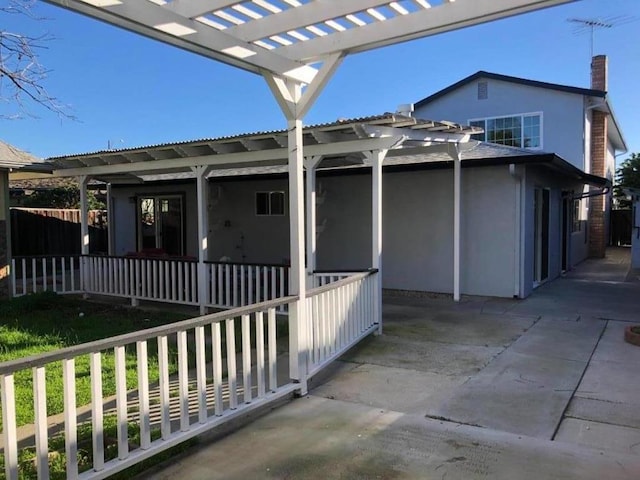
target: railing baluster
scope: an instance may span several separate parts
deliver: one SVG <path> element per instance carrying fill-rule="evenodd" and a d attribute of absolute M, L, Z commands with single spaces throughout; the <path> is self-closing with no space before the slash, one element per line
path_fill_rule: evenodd
<path fill-rule="evenodd" d="M 157 299 L 158 297 L 158 262 L 159 261 L 155 260 L 152 263 L 152 279 L 153 289 L 152 298 Z"/>
<path fill-rule="evenodd" d="M 268 290 L 269 283 L 268 281 L 269 277 L 268 272 L 268 268 L 263 266 L 262 270 L 263 282 L 263 295 L 262 300 L 265 301 L 269 299 Z"/>
<path fill-rule="evenodd" d="M 70 273 L 71 291 L 75 293 L 75 264 L 74 257 L 70 257 Z"/>
<path fill-rule="evenodd" d="M 177 300 L 177 271 L 176 262 L 172 260 L 171 264 L 172 278 L 172 289 L 171 298 L 173 301 Z"/>
<path fill-rule="evenodd" d="M 213 374 L 214 390 L 215 412 L 215 416 L 221 416 L 223 409 L 223 396 L 222 373 L 222 349 L 221 330 L 219 322 L 216 322 L 211 325 L 212 333 L 212 356 Z"/>
<path fill-rule="evenodd" d="M 11 276 L 12 294 L 14 297 L 17 296 L 16 285 L 17 285 L 16 276 L 16 263 L 15 259 L 11 259 Z"/>
<path fill-rule="evenodd" d="M 276 267 L 270 267 L 271 273 L 270 291 L 271 291 L 270 299 L 273 299 L 278 298 L 277 285 L 277 274 L 276 276 L 277 271 Z"/>
<path fill-rule="evenodd" d="M 191 303 L 199 303 L 198 292 L 199 292 L 198 285 L 197 268 L 197 264 L 193 262 L 190 262 L 191 278 Z"/>
<path fill-rule="evenodd" d="M 176 262 L 178 265 L 178 295 L 177 300 L 179 301 L 183 301 L 184 297 L 184 275 L 185 275 L 183 267 L 181 263 L 180 262 Z"/>
<path fill-rule="evenodd" d="M 158 298 L 163 300 L 167 299 L 164 293 L 165 288 L 164 275 L 164 268 L 166 264 L 166 262 L 161 260 L 158 264 Z"/>
<path fill-rule="evenodd" d="M 224 292 L 223 269 L 223 265 L 217 265 L 218 273 L 217 278 L 218 276 L 218 286 L 217 305 L 219 306 L 223 306 L 224 304 Z"/>
<path fill-rule="evenodd" d="M 65 293 L 67 292 L 66 283 L 66 257 L 62 257 L 61 262 L 61 267 L 62 283 L 61 281 L 62 292 Z"/>
<path fill-rule="evenodd" d="M 184 279 L 184 297 L 182 300 L 186 302 L 190 301 L 191 290 L 190 277 L 190 271 L 189 264 L 180 262 L 182 266 L 181 269 L 183 271 Z"/>
<path fill-rule="evenodd" d="M 63 379 L 64 416 L 65 434 L 66 472 L 67 479 L 75 479 L 78 475 L 78 467 L 77 454 L 78 450 L 77 439 L 77 422 L 76 397 L 75 359 L 62 359 Z"/>
<path fill-rule="evenodd" d="M 255 270 L 255 281 L 256 279 L 255 293 L 256 303 L 259 303 L 261 300 L 261 292 L 262 294 L 261 285 L 261 280 L 260 267 L 256 265 Z"/>
<path fill-rule="evenodd" d="M 225 266 L 225 284 L 224 282 L 225 290 L 225 295 L 224 300 L 227 307 L 231 306 L 231 296 L 230 273 L 230 267 L 227 263 Z"/>
<path fill-rule="evenodd" d="M 279 297 L 284 297 L 287 293 L 285 290 L 285 275 L 286 269 L 283 267 L 279 267 L 280 280 L 280 284 Z M 285 308 L 285 305 L 283 305 L 278 307 L 279 311 L 283 312 Z"/>
<path fill-rule="evenodd" d="M 36 260 L 34 257 L 32 260 L 32 291 L 33 293 L 37 292 L 37 267 Z"/>
<path fill-rule="evenodd" d="M 100 471 L 104 469 L 104 443 L 103 420 L 103 400 L 101 352 L 94 352 L 89 355 L 90 359 L 91 398 L 92 426 L 93 465 L 94 471 Z"/>
<path fill-rule="evenodd" d="M 27 288 L 26 259 L 22 258 L 22 293 L 24 296 L 27 292 Z"/>
<path fill-rule="evenodd" d="M 118 459 L 123 460 L 127 458 L 129 454 L 128 443 L 128 425 L 126 371 L 125 350 L 125 346 L 116 346 L 114 349 L 114 362 L 116 386 L 116 406 L 117 428 L 118 450 Z"/>
<path fill-rule="evenodd" d="M 247 267 L 248 273 L 248 304 L 251 304 L 256 303 L 254 299 L 253 290 L 254 292 L 253 277 L 253 268 L 250 266 Z"/>
<path fill-rule="evenodd" d="M 323 320 L 320 316 L 320 305 L 321 297 L 317 296 L 312 298 L 312 314 L 313 324 L 315 328 L 316 350 L 316 362 L 323 362 L 325 358 L 324 346 L 325 342 L 325 330 Z"/>
<path fill-rule="evenodd" d="M 47 269 L 46 258 L 42 258 L 42 279 L 43 287 L 42 291 L 47 291 Z"/>
<path fill-rule="evenodd" d="M 56 262 L 56 258 L 54 257 L 50 260 L 52 260 L 52 286 L 53 292 L 57 292 L 57 275 Z"/>
<path fill-rule="evenodd" d="M 147 341 L 138 341 L 136 344 L 138 382 L 139 412 L 140 438 L 140 448 L 143 450 L 149 449 L 151 442 L 149 387 L 148 362 L 147 345 Z"/>
<path fill-rule="evenodd" d="M 243 377 L 244 403 L 250 403 L 252 399 L 251 368 L 251 341 L 250 315 L 242 315 L 241 319 L 242 325 L 242 353 Z"/>
<path fill-rule="evenodd" d="M 265 355 L 264 332 L 264 323 L 263 312 L 261 311 L 256 313 L 255 319 L 256 331 L 256 364 L 257 386 L 257 394 L 259 398 L 264 396 L 266 391 L 265 382 Z"/>
<path fill-rule="evenodd" d="M 171 434 L 170 404 L 169 381 L 168 347 L 167 336 L 163 335 L 158 337 L 158 356 L 159 378 L 159 395 L 161 414 L 161 438 L 166 441 Z"/>
<path fill-rule="evenodd" d="M 237 273 L 237 266 L 233 264 L 232 271 L 232 303 L 233 307 L 238 307 L 238 298 L 237 283 L 238 278 Z"/>
<path fill-rule="evenodd" d="M 276 391 L 278 386 L 277 375 L 277 354 L 276 331 L 276 312 L 274 308 L 269 308 L 267 316 L 268 318 L 268 344 L 269 366 L 269 387 L 272 392 Z"/>
<path fill-rule="evenodd" d="M 240 292 L 241 301 L 240 306 L 244 306 L 247 305 L 246 300 L 246 284 L 245 265 L 240 265 L 240 284 L 241 294 Z"/>
<path fill-rule="evenodd" d="M 230 318 L 225 321 L 226 343 L 227 368 L 229 395 L 229 405 L 231 409 L 237 409 L 237 376 L 236 363 L 235 342 L 234 319 Z"/>
<path fill-rule="evenodd" d="M 0 376 L 3 425 L 3 439 L 5 471 L 6 480 L 18 480 L 18 452 L 17 443 L 16 420 L 15 397 L 14 377 L 12 373 L 11 375 L 4 375 Z"/>
<path fill-rule="evenodd" d="M 196 369 L 197 379 L 198 401 L 199 423 L 204 424 L 207 419 L 207 393 L 206 370 L 205 332 L 203 326 L 199 326 L 195 328 L 196 349 Z"/>
<path fill-rule="evenodd" d="M 189 400 L 188 395 L 189 391 L 188 386 L 188 357 L 187 332 L 183 330 L 177 333 L 178 359 L 179 400 L 180 402 L 180 427 L 181 431 L 188 431 L 190 427 L 189 410 Z"/>
<path fill-rule="evenodd" d="M 45 367 L 33 367 L 33 374 L 34 420 L 36 456 L 36 463 L 38 478 L 40 480 L 49 478 L 48 451 L 47 411 L 46 382 Z"/>

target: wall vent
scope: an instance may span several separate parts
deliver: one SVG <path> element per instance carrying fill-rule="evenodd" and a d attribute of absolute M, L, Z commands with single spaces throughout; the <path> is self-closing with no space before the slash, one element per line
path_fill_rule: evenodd
<path fill-rule="evenodd" d="M 478 100 L 484 100 L 488 99 L 488 82 L 486 81 L 480 81 L 482 82 L 478 82 L 477 86 L 478 90 L 477 95 Z"/>

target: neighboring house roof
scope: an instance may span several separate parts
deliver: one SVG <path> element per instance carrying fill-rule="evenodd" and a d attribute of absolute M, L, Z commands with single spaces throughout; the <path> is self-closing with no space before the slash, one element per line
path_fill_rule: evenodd
<path fill-rule="evenodd" d="M 599 104 L 596 102 L 592 107 L 600 109 L 609 113 L 614 125 L 614 129 L 610 132 L 612 135 L 612 140 L 617 150 L 627 152 L 627 147 L 623 135 L 615 116 L 609 99 L 606 91 L 576 87 L 539 81 L 484 71 L 479 71 L 433 94 L 422 99 L 415 103 L 416 108 L 422 107 L 452 92 L 461 87 L 480 79 L 491 79 L 525 86 L 552 90 L 589 97 L 596 99 L 601 99 L 605 102 Z"/>
<path fill-rule="evenodd" d="M 16 170 L 14 169 L 19 169 L 23 171 L 36 172 L 51 172 L 51 167 L 40 159 L 9 144 L 0 140 L 0 168 Z"/>

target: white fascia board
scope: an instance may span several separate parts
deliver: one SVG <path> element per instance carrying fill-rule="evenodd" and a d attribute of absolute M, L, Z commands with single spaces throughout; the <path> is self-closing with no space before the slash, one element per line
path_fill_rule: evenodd
<path fill-rule="evenodd" d="M 241 166 L 247 164 L 261 164 L 268 163 L 273 164 L 274 161 L 288 161 L 288 148 L 279 148 L 260 151 L 212 155 L 196 157 L 114 164 L 73 168 L 63 168 L 54 170 L 54 176 L 64 177 L 84 175 L 91 176 L 114 174 L 151 172 L 163 170 L 190 171 L 191 167 L 200 166 Z M 395 136 L 391 137 L 374 138 L 327 144 L 304 146 L 304 156 L 315 156 L 338 155 L 364 151 L 385 150 L 394 147 L 402 142 L 402 137 Z"/>
<path fill-rule="evenodd" d="M 247 42 L 251 42 L 282 33 L 321 23 L 327 20 L 334 19 L 382 5 L 387 5 L 390 1 L 378 0 L 351 0 L 339 2 L 332 0 L 316 0 L 298 7 L 289 9 L 280 13 L 266 17 L 257 21 L 252 21 L 245 24 L 230 27 L 227 32 L 232 35 Z"/>
<path fill-rule="evenodd" d="M 407 15 L 400 15 L 390 19 L 343 31 L 278 48 L 277 51 L 288 58 L 307 63 L 319 60 L 325 56 L 339 51 L 354 53 L 454 30 L 540 9 L 575 1 L 575 0 L 459 0 L 427 9 L 420 10 Z"/>
<path fill-rule="evenodd" d="M 283 57 L 276 52 L 267 50 L 244 42 L 216 29 L 177 14 L 164 7 L 145 0 L 127 0 L 126 3 L 104 7 L 95 7 L 78 0 L 44 0 L 50 3 L 104 21 L 108 23 L 222 62 L 258 74 L 266 70 L 281 76 L 307 65 Z M 196 32 L 192 34 L 177 37 L 153 27 L 173 22 L 186 26 Z M 238 46 L 257 52 L 243 60 L 221 52 L 224 49 L 232 48 Z M 303 78 L 295 80 L 305 82 Z"/>

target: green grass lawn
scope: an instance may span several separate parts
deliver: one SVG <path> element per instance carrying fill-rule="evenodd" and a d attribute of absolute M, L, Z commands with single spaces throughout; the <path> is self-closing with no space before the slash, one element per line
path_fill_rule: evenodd
<path fill-rule="evenodd" d="M 28 356 L 87 342 L 187 319 L 187 315 L 166 311 L 148 311 L 92 302 L 48 293 L 42 293 L 17 298 L 0 303 L 0 362 Z M 15 373 L 17 426 L 33 423 L 33 389 L 31 368 Z M 47 415 L 63 413 L 62 362 L 53 362 L 46 367 Z M 76 402 L 79 407 L 90 403 L 90 379 L 89 356 L 83 355 L 76 358 Z M 114 359 L 113 350 L 104 351 L 102 359 L 103 367 L 103 393 L 106 397 L 115 393 Z M 127 347 L 126 355 L 128 388 L 137 388 L 135 345 Z M 158 371 L 155 343 L 149 342 L 149 373 L 150 383 L 158 380 Z M 175 371 L 175 363 L 170 367 Z"/>

